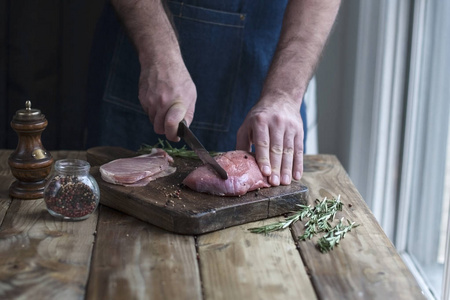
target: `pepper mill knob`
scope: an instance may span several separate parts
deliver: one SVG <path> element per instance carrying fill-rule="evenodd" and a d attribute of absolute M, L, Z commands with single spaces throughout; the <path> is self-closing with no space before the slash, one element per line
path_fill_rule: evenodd
<path fill-rule="evenodd" d="M 16 149 L 10 156 L 8 162 L 11 169 L 12 173 L 17 180 L 12 183 L 9 189 L 10 197 L 28 200 L 42 198 L 46 182 L 46 178 L 50 173 L 54 159 L 48 151 L 46 151 L 41 142 L 41 135 L 49 123 L 39 109 L 31 109 L 31 101 L 27 100 L 25 104 L 25 109 L 21 109 L 17 111 L 11 122 L 11 126 L 18 135 L 18 144 Z"/>

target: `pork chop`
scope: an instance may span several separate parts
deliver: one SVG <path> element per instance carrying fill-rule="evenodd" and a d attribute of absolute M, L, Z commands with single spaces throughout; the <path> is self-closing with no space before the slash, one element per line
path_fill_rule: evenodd
<path fill-rule="evenodd" d="M 173 162 L 173 158 L 160 148 L 154 148 L 150 154 L 146 154 L 135 157 L 118 159 L 114 160 L 103 165 L 99 169 L 103 180 L 110 183 L 128 186 L 142 186 L 146 185 L 151 181 L 163 176 L 167 176 L 175 172 L 176 168 L 170 166 L 168 162 Z"/>
<path fill-rule="evenodd" d="M 270 187 L 267 177 L 263 176 L 259 168 L 253 155 L 245 151 L 238 150 L 223 153 L 215 157 L 216 161 L 222 166 L 228 174 L 228 179 L 224 180 L 208 165 L 204 165 L 197 168 L 193 171 L 184 179 L 183 184 L 196 191 L 215 195 L 226 196 L 238 196 L 246 194 L 249 191 L 255 190 L 259 188 Z"/>

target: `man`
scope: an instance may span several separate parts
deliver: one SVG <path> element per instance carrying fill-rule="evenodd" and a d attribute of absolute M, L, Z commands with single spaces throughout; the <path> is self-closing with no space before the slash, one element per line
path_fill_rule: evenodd
<path fill-rule="evenodd" d="M 165 136 L 170 141 L 178 141 L 177 132 L 179 122 L 184 118 L 209 150 L 226 151 L 234 148 L 250 151 L 253 144 L 257 161 L 262 172 L 273 186 L 290 184 L 292 179 L 300 179 L 303 171 L 304 127 L 301 113 L 302 99 L 316 66 L 339 9 L 340 0 L 247 1 L 243 0 L 210 1 L 206 0 L 170 1 L 166 4 L 171 12 L 167 13 L 161 0 L 111 0 L 113 5 L 136 49 L 140 70 L 138 100 L 153 126 L 154 132 Z M 119 107 L 125 107 L 126 98 L 134 98 L 129 95 L 123 97 L 111 96 L 108 90 L 122 90 L 116 85 L 128 80 L 116 72 L 110 73 L 103 98 Z M 101 128 L 115 125 L 115 133 L 126 126 L 134 126 L 132 118 L 125 122 L 111 122 L 113 113 L 109 110 L 100 112 L 105 124 Z M 124 51 L 116 49 L 111 60 L 124 64 Z M 127 136 L 136 132 L 143 133 L 145 125 L 128 129 Z M 111 144 L 106 138 L 103 143 Z M 135 104 L 131 109 L 138 110 Z M 149 132 L 142 135 L 150 137 Z"/>

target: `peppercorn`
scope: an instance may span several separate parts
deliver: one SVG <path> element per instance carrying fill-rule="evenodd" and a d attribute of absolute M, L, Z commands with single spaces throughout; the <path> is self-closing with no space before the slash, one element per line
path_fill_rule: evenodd
<path fill-rule="evenodd" d="M 77 176 L 72 176 L 57 176 L 50 182 L 45 192 L 44 197 L 46 200 L 46 204 L 48 209 L 62 216 L 70 218 L 79 218 L 91 214 L 96 208 L 99 199 L 90 186 L 78 180 Z"/>
<path fill-rule="evenodd" d="M 85 219 L 96 210 L 100 196 L 98 186 L 95 180 L 89 173 L 90 165 L 85 161 L 73 159 L 59 160 L 55 164 L 55 174 L 48 182 L 44 192 L 44 199 L 48 210 L 51 215 L 65 219 L 80 220 Z"/>

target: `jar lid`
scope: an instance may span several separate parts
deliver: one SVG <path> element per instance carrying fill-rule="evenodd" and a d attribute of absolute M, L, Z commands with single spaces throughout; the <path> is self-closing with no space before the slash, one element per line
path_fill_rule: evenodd
<path fill-rule="evenodd" d="M 14 117 L 15 120 L 26 121 L 42 120 L 45 116 L 40 113 L 42 112 L 38 109 L 31 108 L 31 101 L 27 100 L 25 103 L 25 109 L 21 109 L 17 111 Z"/>

